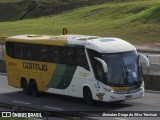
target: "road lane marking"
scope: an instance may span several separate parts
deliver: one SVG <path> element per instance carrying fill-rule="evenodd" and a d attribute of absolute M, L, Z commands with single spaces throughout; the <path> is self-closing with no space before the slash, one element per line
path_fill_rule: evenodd
<path fill-rule="evenodd" d="M 148 90 L 144 90 L 147 92 L 158 93 L 160 93 L 160 91 Z"/>
<path fill-rule="evenodd" d="M 80 112 L 79 113 L 88 115 L 95 116 L 99 116 L 96 114 L 92 114 L 84 112 Z"/>
<path fill-rule="evenodd" d="M 54 107 L 48 106 L 44 106 L 42 107 L 53 109 L 60 110 L 64 110 L 61 108 Z"/>
<path fill-rule="evenodd" d="M 32 104 L 30 103 L 18 101 L 11 101 L 13 102 L 23 104 Z"/>
<path fill-rule="evenodd" d="M 118 118 L 114 118 L 114 119 L 119 120 L 128 120 L 126 119 Z"/>

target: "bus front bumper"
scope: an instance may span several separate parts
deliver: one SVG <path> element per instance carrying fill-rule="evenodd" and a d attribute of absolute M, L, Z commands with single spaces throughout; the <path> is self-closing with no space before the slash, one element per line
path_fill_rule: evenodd
<path fill-rule="evenodd" d="M 104 95 L 104 101 L 109 102 L 121 101 L 126 100 L 134 99 L 139 98 L 143 98 L 144 96 L 144 88 L 140 88 L 142 89 L 139 89 L 135 92 L 129 92 L 125 93 L 121 92 L 113 92 L 111 91 L 108 95 Z"/>

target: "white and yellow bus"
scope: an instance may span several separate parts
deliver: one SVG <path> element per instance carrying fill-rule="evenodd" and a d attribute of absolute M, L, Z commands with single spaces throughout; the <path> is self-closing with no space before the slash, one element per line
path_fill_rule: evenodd
<path fill-rule="evenodd" d="M 42 35 L 20 35 L 7 38 L 6 43 L 6 63 L 8 80 L 8 84 L 15 87 L 19 88 L 23 88 L 23 92 L 26 94 L 30 94 L 37 96 L 39 92 L 45 92 L 76 97 L 83 98 L 87 104 L 93 104 L 94 100 L 108 102 L 125 100 L 129 99 L 144 97 L 144 82 L 142 77 L 142 73 L 141 66 L 139 58 L 142 57 L 146 61 L 146 65 L 149 66 L 149 60 L 144 56 L 138 54 L 135 47 L 127 42 L 118 38 L 104 38 L 95 36 L 77 35 L 44 36 Z"/>

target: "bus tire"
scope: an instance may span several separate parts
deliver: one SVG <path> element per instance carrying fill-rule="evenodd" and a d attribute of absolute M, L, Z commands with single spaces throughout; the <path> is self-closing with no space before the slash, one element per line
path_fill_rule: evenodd
<path fill-rule="evenodd" d="M 31 94 L 36 97 L 40 94 L 39 93 L 36 81 L 35 80 L 31 80 L 30 84 Z"/>
<path fill-rule="evenodd" d="M 22 79 L 21 84 L 23 91 L 24 94 L 29 95 L 30 93 L 30 88 L 28 84 L 26 79 Z"/>
<path fill-rule="evenodd" d="M 83 91 L 83 94 L 85 102 L 89 105 L 94 105 L 94 102 L 91 91 L 88 87 L 85 87 Z"/>

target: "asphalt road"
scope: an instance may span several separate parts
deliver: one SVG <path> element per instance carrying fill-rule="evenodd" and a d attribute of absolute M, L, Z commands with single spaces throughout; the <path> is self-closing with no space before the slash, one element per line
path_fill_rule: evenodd
<path fill-rule="evenodd" d="M 45 111 L 50 111 L 57 112 L 55 111 L 62 112 L 69 112 L 69 114 L 75 114 L 81 116 L 85 116 L 94 119 L 105 119 L 107 118 L 105 117 L 98 117 L 100 116 L 104 113 L 117 111 L 120 112 L 134 111 L 145 112 L 149 111 L 149 112 L 153 111 L 157 111 L 160 115 L 160 92 L 150 91 L 146 91 L 145 96 L 144 98 L 130 100 L 119 103 L 102 103 L 98 102 L 95 106 L 90 106 L 86 105 L 82 99 L 79 99 L 71 97 L 57 95 L 44 93 L 39 97 L 35 97 L 23 94 L 21 89 L 14 88 L 10 86 L 7 85 L 7 79 L 5 75 L 0 75 L 0 103 L 8 103 L 12 104 L 16 106 L 26 106 L 34 108 L 40 108 L 44 110 Z M 108 120 L 110 119 L 119 120 L 138 120 L 139 117 L 135 118 L 136 117 L 126 117 L 126 118 L 116 116 L 118 117 L 107 117 Z M 146 119 L 145 118 L 141 118 L 141 119 L 147 120 L 151 119 L 151 118 L 151 117 L 147 117 Z M 152 120 L 158 120 L 158 117 L 153 117 L 152 116 Z M 3 111 L 3 109 L 0 109 L 1 110 Z"/>

